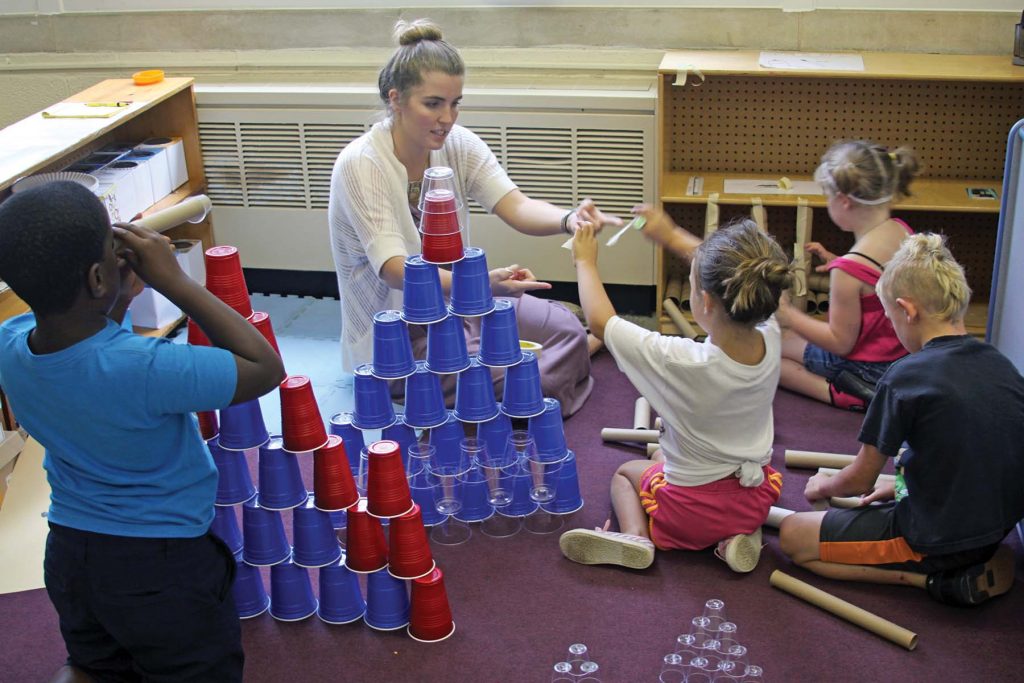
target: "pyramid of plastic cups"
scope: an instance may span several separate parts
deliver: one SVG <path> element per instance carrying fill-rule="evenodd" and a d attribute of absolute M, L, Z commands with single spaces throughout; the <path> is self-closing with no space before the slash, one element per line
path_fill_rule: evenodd
<path fill-rule="evenodd" d="M 488 503 L 496 508 L 508 505 L 512 500 L 512 482 L 510 474 L 510 465 L 515 464 L 515 455 L 507 449 L 504 443 L 492 450 L 486 439 L 481 436 L 478 428 L 478 436 L 473 439 L 467 438 L 463 443 L 464 450 L 473 452 L 472 460 L 479 468 L 486 482 Z"/>
<path fill-rule="evenodd" d="M 285 533 L 283 521 L 279 512 L 262 508 L 252 499 L 243 505 L 243 535 L 244 543 L 242 556 L 246 563 L 256 566 L 271 566 L 289 559 L 291 552 Z"/>
<path fill-rule="evenodd" d="M 250 323 L 258 329 L 262 335 L 280 356 L 280 351 L 272 325 L 269 314 L 265 312 L 256 311 L 249 318 Z"/>
<path fill-rule="evenodd" d="M 319 579 L 319 605 L 317 613 L 320 619 L 329 624 L 346 624 L 360 619 L 366 611 L 366 606 L 359 584 L 358 575 L 350 572 L 343 559 L 330 565 L 320 568 Z"/>
<path fill-rule="evenodd" d="M 342 437 L 335 434 L 330 434 L 326 445 L 314 453 L 313 475 L 314 479 L 314 504 L 318 509 L 331 512 L 347 509 L 358 502 L 359 497 Z"/>
<path fill-rule="evenodd" d="M 388 386 L 386 381 L 373 376 L 371 366 L 366 363 L 355 368 L 354 375 L 354 397 L 355 409 L 352 416 L 352 422 L 359 430 L 367 430 L 384 429 L 397 421 Z"/>
<path fill-rule="evenodd" d="M 203 439 L 207 441 L 219 435 L 219 422 L 215 411 L 201 411 L 196 414 L 200 433 Z"/>
<path fill-rule="evenodd" d="M 426 169 L 421 182 L 421 193 L 418 203 L 418 207 L 421 212 L 429 212 L 446 213 L 463 207 L 457 191 L 457 185 L 453 169 L 445 166 L 434 166 Z M 448 190 L 446 195 L 433 194 L 434 190 Z"/>
<path fill-rule="evenodd" d="M 380 520 L 368 514 L 366 510 L 367 501 L 362 498 L 358 504 L 346 511 L 347 517 L 346 564 L 351 571 L 362 573 L 375 572 L 387 566 L 387 545 Z"/>
<path fill-rule="evenodd" d="M 499 403 L 499 413 L 494 419 L 480 423 L 477 427 L 477 437 L 485 443 L 490 459 L 501 458 L 505 454 L 512 429 L 511 419 L 501 411 Z M 501 464 L 508 464 L 507 461 Z"/>
<path fill-rule="evenodd" d="M 294 508 L 307 502 L 308 493 L 302 478 L 299 462 L 296 455 L 283 449 L 283 442 L 281 437 L 275 435 L 263 446 L 259 450 L 259 487 L 258 500 L 260 507 L 269 510 L 285 510 Z"/>
<path fill-rule="evenodd" d="M 245 454 L 241 451 L 230 451 L 222 449 L 219 445 L 219 436 L 206 442 L 218 471 L 218 477 L 215 503 L 219 506 L 230 506 L 245 502 L 253 498 L 256 494 L 256 488 L 253 484 Z"/>
<path fill-rule="evenodd" d="M 270 606 L 270 598 L 267 594 L 259 568 L 244 562 L 236 554 L 236 573 L 231 589 L 239 619 L 248 619 L 264 613 Z"/>
<path fill-rule="evenodd" d="M 210 531 L 227 545 L 232 554 L 236 554 L 243 549 L 243 538 L 238 524 L 235 506 L 215 506 L 215 515 L 210 527 Z"/>
<path fill-rule="evenodd" d="M 460 510 L 453 514 L 454 519 L 464 522 L 479 522 L 489 518 L 495 513 L 495 508 L 490 502 L 490 489 L 488 481 L 479 464 L 474 463 L 464 472 L 458 476 L 459 482 L 458 490 L 460 495 L 462 505 Z"/>
<path fill-rule="evenodd" d="M 398 443 L 387 440 L 380 440 L 368 446 L 367 512 L 375 517 L 390 518 L 406 514 L 411 509 L 413 504 Z"/>
<path fill-rule="evenodd" d="M 220 428 L 219 441 L 220 447 L 226 450 L 242 451 L 261 446 L 266 443 L 269 438 L 258 399 L 252 400 L 232 405 L 220 410 Z"/>
<path fill-rule="evenodd" d="M 519 418 L 526 418 L 541 414 L 545 410 L 539 368 L 535 354 L 527 351 L 522 354 L 522 362 L 506 369 L 503 398 L 501 410 L 510 417 Z"/>
<path fill-rule="evenodd" d="M 493 419 L 499 414 L 499 408 L 495 396 L 495 391 L 490 368 L 480 363 L 478 357 L 472 356 L 469 367 L 458 375 L 457 382 L 454 414 L 456 418 L 463 422 L 485 422 Z"/>
<path fill-rule="evenodd" d="M 463 424 L 450 412 L 445 424 L 430 430 L 429 443 L 435 450 L 435 460 L 434 465 L 455 466 L 460 462 L 460 444 L 466 435 Z"/>
<path fill-rule="evenodd" d="M 389 560 L 388 571 L 393 576 L 400 579 L 414 579 L 429 573 L 435 566 L 423 522 L 420 507 L 414 504 L 411 510 L 405 514 L 392 519 L 389 530 Z"/>
<path fill-rule="evenodd" d="M 327 443 L 327 435 L 310 379 L 301 375 L 287 376 L 280 386 L 281 420 L 284 445 L 285 450 L 295 453 L 314 451 Z"/>
<path fill-rule="evenodd" d="M 373 315 L 373 360 L 371 371 L 375 377 L 387 380 L 402 379 L 412 374 L 416 368 L 407 325 L 398 310 L 384 310 Z"/>
<path fill-rule="evenodd" d="M 342 437 L 346 454 L 351 467 L 359 467 L 359 454 L 365 446 L 363 434 L 352 422 L 353 414 L 349 412 L 343 412 L 333 415 L 330 419 L 330 433 Z"/>
<path fill-rule="evenodd" d="M 187 324 L 187 343 L 192 345 L 205 346 L 212 346 L 211 342 L 205 333 L 198 324 L 191 318 L 189 318 Z"/>
<path fill-rule="evenodd" d="M 310 568 L 322 567 L 336 562 L 341 558 L 342 552 L 328 513 L 314 507 L 312 496 L 305 504 L 293 509 L 293 562 L 298 565 Z"/>
<path fill-rule="evenodd" d="M 529 434 L 534 437 L 538 458 L 544 461 L 556 461 L 561 460 L 566 456 L 567 448 L 564 432 L 564 426 L 559 400 L 552 398 L 543 398 L 544 412 L 529 419 Z"/>
<path fill-rule="evenodd" d="M 446 235 L 426 234 L 422 235 L 422 241 L 421 245 L 422 251 L 421 257 L 428 263 L 441 264 L 455 263 L 463 258 L 464 252 L 461 231 Z"/>
<path fill-rule="evenodd" d="M 216 246 L 205 251 L 206 288 L 245 318 L 249 318 L 253 312 L 237 248 L 230 246 Z"/>
<path fill-rule="evenodd" d="M 443 392 L 439 376 L 429 371 L 425 361 L 416 361 L 416 371 L 405 380 L 405 409 L 404 420 L 407 425 L 414 428 L 427 429 L 443 424 L 448 419 L 448 414 L 445 404 Z"/>
<path fill-rule="evenodd" d="M 402 317 L 407 323 L 424 324 L 432 324 L 445 318 L 448 314 L 437 265 L 423 260 L 422 255 L 416 255 L 406 258 L 404 266 L 404 277 Z"/>
<path fill-rule="evenodd" d="M 410 621 L 408 631 L 411 637 L 421 642 L 436 642 L 446 639 L 454 633 L 455 628 L 441 570 L 436 567 L 432 572 L 413 581 L 411 591 Z"/>
<path fill-rule="evenodd" d="M 462 320 L 454 315 L 428 327 L 428 334 L 426 359 L 428 371 L 440 374 L 449 374 L 463 371 L 469 366 L 470 362 L 464 333 Z"/>
<path fill-rule="evenodd" d="M 570 514 L 582 508 L 583 500 L 580 492 L 576 459 L 574 452 L 569 450 L 557 472 L 553 473 L 549 476 L 558 478 L 555 484 L 555 499 L 542 505 L 544 510 L 553 514 Z"/>
<path fill-rule="evenodd" d="M 539 509 L 539 504 L 532 500 L 530 493 L 533 482 L 533 477 L 529 465 L 522 460 L 518 460 L 513 464 L 508 466 L 506 470 L 508 474 L 512 491 L 512 499 L 511 504 L 498 508 L 497 513 L 507 516 L 516 516 L 520 517 L 532 514 Z"/>
<path fill-rule="evenodd" d="M 458 316 L 482 316 L 494 310 L 495 302 L 492 296 L 488 266 L 484 251 L 476 247 L 464 248 L 464 258 L 452 266 L 452 279 L 449 312 Z"/>
<path fill-rule="evenodd" d="M 403 467 L 406 468 L 408 464 L 408 448 L 417 442 L 416 431 L 405 422 L 403 413 L 396 413 L 396 422 L 382 431 L 381 439 L 393 441 L 399 445 Z"/>
<path fill-rule="evenodd" d="M 394 577 L 386 571 L 381 570 L 368 574 L 367 579 L 366 611 L 363 618 L 367 625 L 377 630 L 395 630 L 406 626 L 409 622 L 409 598 L 405 581 Z"/>
<path fill-rule="evenodd" d="M 435 495 L 436 483 L 431 474 L 430 465 L 435 450 L 433 446 L 423 443 L 418 443 L 411 447 L 409 452 L 408 473 L 408 481 L 413 501 L 419 506 L 424 526 L 432 526 L 445 521 L 448 517 L 437 510 L 435 504 Z"/>
<path fill-rule="evenodd" d="M 506 367 L 520 363 L 522 359 L 522 350 L 520 344 L 515 307 L 509 299 L 495 299 L 494 310 L 481 318 L 481 330 L 479 354 L 480 362 L 491 367 Z"/>
<path fill-rule="evenodd" d="M 318 604 L 307 569 L 289 561 L 271 566 L 271 601 L 270 614 L 277 620 L 290 622 L 303 620 L 317 612 Z"/>

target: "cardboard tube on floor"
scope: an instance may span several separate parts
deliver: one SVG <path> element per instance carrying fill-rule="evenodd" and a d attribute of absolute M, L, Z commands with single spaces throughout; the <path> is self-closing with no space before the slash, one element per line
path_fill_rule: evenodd
<path fill-rule="evenodd" d="M 786 449 L 785 454 L 785 463 L 788 468 L 814 468 L 825 467 L 841 469 L 853 463 L 856 456 L 841 454 L 803 451 Z"/>
<path fill-rule="evenodd" d="M 675 302 L 667 298 L 663 302 L 663 308 L 666 313 L 679 330 L 682 335 L 693 340 L 697 335 L 697 331 L 685 318 Z"/>
<path fill-rule="evenodd" d="M 898 625 L 784 573 L 776 569 L 770 576 L 770 584 L 775 587 L 888 640 L 912 651 L 917 647 L 918 635 Z"/>
<path fill-rule="evenodd" d="M 830 476 L 834 476 L 839 473 L 840 469 L 824 467 L 818 467 L 818 473 Z M 883 474 L 878 475 L 876 481 L 895 481 L 896 476 L 892 474 Z"/>
<path fill-rule="evenodd" d="M 778 529 L 781 524 L 782 520 L 795 512 L 795 511 L 779 507 L 771 506 L 768 516 L 763 525 Z"/>
<path fill-rule="evenodd" d="M 657 443 L 660 436 L 660 432 L 648 429 L 634 429 L 602 428 L 601 435 L 603 441 L 619 441 L 643 443 Z"/>
<path fill-rule="evenodd" d="M 642 396 L 636 399 L 634 409 L 634 416 L 633 425 L 635 429 L 651 429 L 651 407 L 647 400 Z"/>
<path fill-rule="evenodd" d="M 660 447 L 660 443 L 647 443 L 646 446 L 646 454 L 648 458 L 651 458 L 654 454 Z"/>
<path fill-rule="evenodd" d="M 847 509 L 852 508 L 861 507 L 861 500 L 860 496 L 853 496 L 849 497 L 833 497 L 829 499 L 829 504 L 831 507 Z"/>
<path fill-rule="evenodd" d="M 663 428 L 663 422 L 661 416 L 654 418 L 653 429 L 661 431 Z"/>

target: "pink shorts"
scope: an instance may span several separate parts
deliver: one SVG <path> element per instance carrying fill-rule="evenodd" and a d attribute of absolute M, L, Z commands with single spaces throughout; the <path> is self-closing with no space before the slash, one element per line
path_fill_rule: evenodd
<path fill-rule="evenodd" d="M 782 475 L 769 466 L 763 466 L 764 480 L 758 487 L 741 487 L 738 477 L 730 476 L 704 485 L 691 487 L 672 485 L 665 480 L 662 463 L 657 463 L 646 469 L 641 478 L 640 497 L 643 507 L 649 518 L 650 536 L 656 547 L 663 550 L 674 549 L 700 550 L 733 535 L 751 533 L 763 524 L 771 507 L 779 498 L 782 486 Z"/>

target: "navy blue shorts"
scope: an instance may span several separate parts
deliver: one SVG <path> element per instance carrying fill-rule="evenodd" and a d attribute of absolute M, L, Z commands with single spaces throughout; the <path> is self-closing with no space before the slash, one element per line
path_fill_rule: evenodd
<path fill-rule="evenodd" d="M 845 370 L 851 372 L 872 385 L 876 384 L 891 364 L 891 361 L 878 362 L 852 361 L 822 349 L 808 342 L 805 348 L 803 359 L 803 365 L 811 372 L 825 378 L 830 382 L 834 381 L 840 372 Z"/>
<path fill-rule="evenodd" d="M 59 617 L 61 631 L 68 651 L 68 662 L 99 681 L 241 681 L 244 660 L 239 621 L 231 591 L 236 565 L 231 552 L 221 540 L 210 534 L 194 538 L 133 538 L 82 531 L 51 523 L 46 545 L 44 572 L 46 589 Z"/>

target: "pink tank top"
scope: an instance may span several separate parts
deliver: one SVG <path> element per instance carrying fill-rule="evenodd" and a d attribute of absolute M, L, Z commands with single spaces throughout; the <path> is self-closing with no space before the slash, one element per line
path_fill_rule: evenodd
<path fill-rule="evenodd" d="M 845 356 L 848 360 L 868 362 L 890 362 L 907 355 L 907 351 L 900 342 L 890 321 L 886 318 L 883 306 L 877 295 L 873 292 L 860 298 L 861 314 L 861 322 L 860 331 L 854 347 L 850 353 Z M 873 288 L 881 275 L 880 271 L 860 262 L 844 257 L 838 257 L 828 264 L 828 270 L 836 268 Z M 912 235 L 912 230 L 906 223 L 894 218 Z"/>

